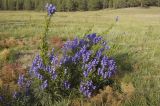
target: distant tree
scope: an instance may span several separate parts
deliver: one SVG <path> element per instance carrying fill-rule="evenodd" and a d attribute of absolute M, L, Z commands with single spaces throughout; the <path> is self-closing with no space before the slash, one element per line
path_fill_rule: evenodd
<path fill-rule="evenodd" d="M 56 3 L 56 7 L 57 11 L 60 11 L 61 9 L 61 1 L 63 0 L 58 0 Z"/>
<path fill-rule="evenodd" d="M 141 5 L 141 7 L 148 7 L 149 5 L 149 1 L 151 0 L 139 0 L 139 1 Z"/>
<path fill-rule="evenodd" d="M 135 7 L 140 6 L 140 2 L 137 0 L 128 0 L 127 3 L 127 7 Z"/>
<path fill-rule="evenodd" d="M 109 8 L 113 8 L 113 0 L 109 0 L 109 4 L 108 2 L 109 5 Z"/>
<path fill-rule="evenodd" d="M 61 6 L 61 10 L 59 11 L 67 11 L 67 5 L 66 0 L 62 0 Z"/>
<path fill-rule="evenodd" d="M 58 0 L 56 3 L 57 10 L 60 11 L 67 11 L 67 1 L 65 0 Z"/>
<path fill-rule="evenodd" d="M 123 8 L 127 7 L 127 1 L 125 0 L 113 0 L 113 8 Z"/>
<path fill-rule="evenodd" d="M 45 5 L 45 0 L 28 0 L 28 4 L 30 4 L 29 9 L 30 10 L 44 10 Z M 47 0 L 46 0 L 47 3 L 49 1 Z"/>
<path fill-rule="evenodd" d="M 57 8 L 58 6 L 58 1 L 60 0 L 50 0 L 50 2 L 56 6 Z"/>
<path fill-rule="evenodd" d="M 19 1 L 19 0 L 16 0 L 16 10 L 19 10 L 19 4 L 20 6 Z"/>
<path fill-rule="evenodd" d="M 68 11 L 74 11 L 78 10 L 78 0 L 66 0 L 67 2 L 66 3 Z"/>
<path fill-rule="evenodd" d="M 0 9 L 2 9 L 2 0 L 0 0 Z"/>
<path fill-rule="evenodd" d="M 156 5 L 158 1 L 159 0 L 149 0 L 149 4 L 147 5 L 152 6 L 158 6 Z"/>
<path fill-rule="evenodd" d="M 56 7 L 58 12 L 59 11 L 74 11 L 81 10 L 85 11 L 90 10 L 97 10 L 107 8 L 118 8 L 133 7 L 142 6 L 140 7 L 156 6 L 160 6 L 160 0 L 0 0 L 0 9 L 3 10 L 37 10 L 44 10 L 44 7 L 46 3 L 53 3 Z"/>
<path fill-rule="evenodd" d="M 8 8 L 8 1 L 6 0 L 2 0 L 2 6 L 1 6 L 3 10 L 7 10 Z"/>
<path fill-rule="evenodd" d="M 88 0 L 79 0 L 78 3 L 78 10 L 80 10 L 87 11 L 88 9 Z"/>
<path fill-rule="evenodd" d="M 108 8 L 109 4 L 109 0 L 102 0 L 103 9 Z"/>
<path fill-rule="evenodd" d="M 24 0 L 24 5 L 23 5 L 25 10 L 31 10 L 31 0 Z"/>
<path fill-rule="evenodd" d="M 89 10 L 98 10 L 103 8 L 103 4 L 101 0 L 89 0 L 89 5 L 88 3 Z"/>
<path fill-rule="evenodd" d="M 160 0 L 157 0 L 157 6 L 160 7 Z"/>
<path fill-rule="evenodd" d="M 118 3 L 118 0 L 113 0 L 113 8 L 118 8 L 118 5 L 117 7 Z"/>
<path fill-rule="evenodd" d="M 35 8 L 35 0 L 31 0 L 30 5 L 31 3 L 31 10 L 34 10 Z"/>
<path fill-rule="evenodd" d="M 34 0 L 34 4 L 35 10 L 39 10 L 39 0 Z"/>

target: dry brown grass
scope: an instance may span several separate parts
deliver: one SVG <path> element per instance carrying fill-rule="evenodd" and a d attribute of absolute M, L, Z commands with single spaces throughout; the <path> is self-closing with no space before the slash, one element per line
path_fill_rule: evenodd
<path fill-rule="evenodd" d="M 134 94 L 135 90 L 135 89 L 132 83 L 127 83 L 129 84 L 125 83 L 120 84 L 122 85 L 122 90 L 124 94 L 125 94 L 127 98 L 129 98 Z"/>
<path fill-rule="evenodd" d="M 21 39 L 16 39 L 12 37 L 6 39 L 0 40 L 0 47 L 5 48 L 9 48 L 17 46 L 24 46 L 25 44 L 25 42 Z"/>
<path fill-rule="evenodd" d="M 62 48 L 62 47 L 64 43 L 62 39 L 63 38 L 57 37 L 59 36 L 55 36 L 50 39 L 51 45 L 53 45 L 53 47 L 58 48 Z"/>
<path fill-rule="evenodd" d="M 98 94 L 95 96 L 85 101 L 82 102 L 84 103 L 80 103 L 80 100 L 73 100 L 70 104 L 70 106 L 121 106 L 123 102 L 127 99 L 129 99 L 133 96 L 135 88 L 134 90 L 134 88 L 132 84 L 130 83 L 126 84 L 128 83 L 121 83 L 121 85 L 122 93 L 118 92 L 118 91 L 113 89 L 112 87 L 108 86 L 103 89 L 104 90 L 99 90 L 99 94 Z"/>
<path fill-rule="evenodd" d="M 1 51 L 0 54 L 0 61 L 5 61 L 8 57 L 10 53 L 10 50 L 9 49 L 5 49 Z"/>
<path fill-rule="evenodd" d="M 42 38 L 38 35 L 37 35 L 33 37 L 32 37 L 29 42 L 31 45 L 36 45 L 40 43 L 41 39 Z"/>
<path fill-rule="evenodd" d="M 71 101 L 72 102 L 68 105 L 71 106 L 81 106 L 80 101 L 78 100 L 75 100 Z"/>
<path fill-rule="evenodd" d="M 134 89 L 135 90 L 132 84 L 130 82 L 129 84 L 121 83 L 121 85 L 122 93 L 119 92 L 114 90 L 113 88 L 109 86 L 105 87 L 105 89 L 104 90 L 100 90 L 100 93 L 93 97 L 89 100 L 90 102 L 83 105 L 86 106 L 94 106 L 92 105 L 99 106 L 121 106 L 122 104 L 125 100 L 126 99 L 127 99 L 131 98 L 134 93 Z"/>
<path fill-rule="evenodd" d="M 19 74 L 25 74 L 26 72 L 26 70 L 21 67 L 21 64 L 17 63 L 13 63 L 11 64 L 5 63 L 0 71 L 0 85 L 2 92 L 4 92 L 5 95 L 12 95 L 14 91 L 16 91 L 18 88 L 17 81 L 17 77 L 18 79 Z"/>
<path fill-rule="evenodd" d="M 0 76 L 2 81 L 3 81 L 4 84 L 8 84 L 13 81 L 13 82 L 17 79 L 19 74 L 21 73 L 25 74 L 26 70 L 22 68 L 20 64 L 16 63 L 12 63 L 14 64 L 4 64 L 4 67 L 3 65 L 0 75 L 2 76 Z"/>
<path fill-rule="evenodd" d="M 112 87 L 108 86 L 103 90 L 100 90 L 100 93 L 91 99 L 91 102 L 98 106 L 103 106 L 101 105 L 106 106 L 120 106 L 124 98 L 124 95 L 116 91 L 114 91 Z"/>

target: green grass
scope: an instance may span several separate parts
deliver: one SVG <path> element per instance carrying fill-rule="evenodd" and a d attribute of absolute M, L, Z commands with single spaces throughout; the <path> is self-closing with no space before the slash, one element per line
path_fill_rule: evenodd
<path fill-rule="evenodd" d="M 111 49 L 111 55 L 116 58 L 118 66 L 118 70 L 121 71 L 121 75 L 119 79 L 123 82 L 128 83 L 132 83 L 135 89 L 135 92 L 131 99 L 126 100 L 123 105 L 126 106 L 160 106 L 160 54 L 160 19 L 160 8 L 153 7 L 148 9 L 136 8 L 118 9 L 114 10 L 110 9 L 98 11 L 80 12 L 65 12 L 67 13 L 60 12 L 56 13 L 52 19 L 52 21 L 49 33 L 49 38 L 56 36 L 62 37 L 67 39 L 76 36 L 82 37 L 84 34 L 89 33 L 95 32 L 103 35 L 107 39 L 109 44 L 112 48 Z M 44 30 L 44 19 L 45 13 L 41 12 L 25 11 L 0 11 L 0 40 L 8 39 L 12 37 L 17 40 L 23 40 L 26 44 L 22 46 L 13 46 L 9 49 L 18 49 L 20 53 L 28 53 L 28 55 L 34 55 L 38 49 L 38 41 Z M 25 60 L 23 56 L 20 56 L 19 61 L 26 61 L 31 63 L 32 58 Z M 117 15 L 120 19 L 119 22 L 115 23 L 115 18 Z M 108 31 L 112 24 L 114 26 Z M 25 55 L 28 59 L 30 57 Z M 36 41 L 34 45 L 34 40 Z"/>

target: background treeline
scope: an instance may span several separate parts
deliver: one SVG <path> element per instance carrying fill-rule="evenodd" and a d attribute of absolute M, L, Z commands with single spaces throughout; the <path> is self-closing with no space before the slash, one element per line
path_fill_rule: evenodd
<path fill-rule="evenodd" d="M 0 10 L 43 10 L 46 3 L 49 2 L 55 4 L 57 8 L 57 11 L 82 11 L 93 10 L 97 10 L 107 8 L 118 8 L 133 7 L 137 7 L 139 6 L 143 7 L 156 6 L 160 6 L 160 0 L 0 0 Z"/>

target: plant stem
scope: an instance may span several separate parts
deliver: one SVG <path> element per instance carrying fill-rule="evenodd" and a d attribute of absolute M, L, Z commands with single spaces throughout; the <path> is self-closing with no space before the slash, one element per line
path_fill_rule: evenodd
<path fill-rule="evenodd" d="M 41 54 L 40 54 L 42 58 L 44 65 L 48 65 L 49 62 L 48 61 L 49 58 L 47 52 L 48 54 L 48 46 L 47 37 L 49 29 L 50 22 L 51 20 L 51 16 L 47 17 L 46 16 L 45 30 L 41 40 Z"/>

